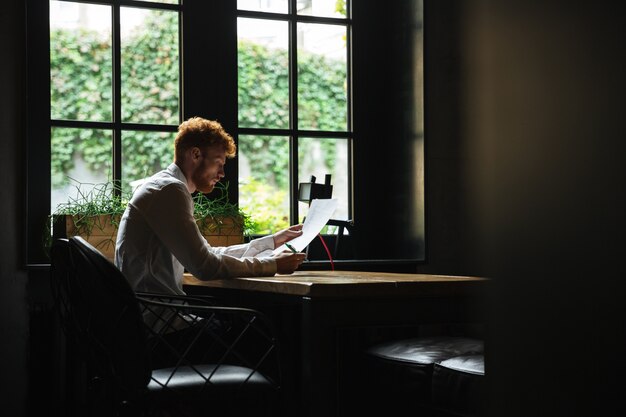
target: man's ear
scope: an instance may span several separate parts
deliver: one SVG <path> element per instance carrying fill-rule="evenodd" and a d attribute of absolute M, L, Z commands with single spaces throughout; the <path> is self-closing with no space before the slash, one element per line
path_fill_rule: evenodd
<path fill-rule="evenodd" d="M 198 161 L 201 158 L 202 154 L 201 150 L 197 147 L 193 147 L 189 149 L 189 154 L 194 162 Z"/>

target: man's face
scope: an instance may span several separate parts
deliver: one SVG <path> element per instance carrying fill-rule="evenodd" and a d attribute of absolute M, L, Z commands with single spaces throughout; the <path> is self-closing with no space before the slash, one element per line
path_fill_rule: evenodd
<path fill-rule="evenodd" d="M 219 148 L 206 148 L 201 151 L 201 156 L 197 167 L 192 174 L 192 178 L 197 190 L 203 193 L 209 193 L 214 189 L 215 185 L 220 179 L 224 177 L 224 167 L 226 158 L 224 149 Z"/>

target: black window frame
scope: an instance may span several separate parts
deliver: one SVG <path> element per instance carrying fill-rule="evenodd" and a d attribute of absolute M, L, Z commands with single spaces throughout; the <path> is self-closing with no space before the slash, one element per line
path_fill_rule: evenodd
<path fill-rule="evenodd" d="M 55 127 L 70 128 L 104 129 L 112 132 L 113 139 L 112 172 L 114 181 L 121 184 L 121 137 L 123 131 L 176 132 L 178 126 L 123 122 L 121 116 L 120 7 L 132 7 L 179 11 L 180 73 L 179 83 L 180 105 L 179 122 L 193 116 L 202 116 L 219 120 L 236 139 L 241 135 L 280 135 L 289 137 L 290 147 L 289 179 L 290 183 L 290 225 L 298 222 L 298 138 L 346 139 L 348 143 L 348 195 L 352 196 L 352 139 L 351 34 L 350 1 L 347 5 L 348 18 L 338 18 L 297 15 L 295 0 L 289 1 L 289 14 L 280 14 L 237 10 L 236 1 L 222 0 L 211 2 L 200 0 L 186 0 L 177 4 L 124 0 L 57 0 L 80 3 L 108 5 L 112 7 L 113 65 L 113 121 L 52 120 L 50 110 L 50 44 L 49 1 L 27 0 L 28 87 L 27 156 L 26 177 L 27 236 L 24 251 L 27 264 L 45 264 L 49 261 L 43 249 L 42 238 L 49 212 L 51 192 L 50 179 L 50 130 Z M 290 37 L 295 40 L 298 23 L 338 24 L 347 27 L 347 68 L 348 102 L 346 131 L 302 130 L 297 127 L 297 76 L 296 43 L 290 41 L 290 129 L 271 129 L 239 128 L 238 123 L 237 92 L 237 17 L 251 17 L 290 21 Z M 238 158 L 226 164 L 226 179 L 233 184 L 238 182 Z M 238 203 L 238 187 L 229 186 L 229 200 Z M 347 208 L 352 213 L 352 197 Z M 219 83 L 205 81 L 219 78 Z M 206 24 L 207 16 L 211 16 L 210 25 Z"/>
<path fill-rule="evenodd" d="M 237 10 L 237 18 L 248 18 L 288 22 L 289 34 L 288 54 L 289 58 L 289 129 L 253 127 L 241 127 L 237 125 L 236 133 L 238 137 L 242 135 L 289 137 L 289 205 L 290 209 L 289 216 L 291 225 L 298 223 L 299 215 L 298 189 L 300 182 L 307 182 L 308 178 L 303 179 L 298 177 L 298 147 L 299 137 L 332 140 L 347 140 L 348 164 L 348 208 L 349 218 L 353 218 L 353 172 L 352 149 L 354 139 L 352 117 L 352 35 L 351 0 L 346 1 L 346 18 L 327 17 L 298 14 L 297 5 L 297 0 L 288 0 L 288 13 L 281 13 L 246 10 Z M 298 94 L 297 27 L 298 23 L 307 23 L 337 25 L 346 27 L 347 116 L 345 131 L 314 130 L 300 129 L 298 125 Z"/>

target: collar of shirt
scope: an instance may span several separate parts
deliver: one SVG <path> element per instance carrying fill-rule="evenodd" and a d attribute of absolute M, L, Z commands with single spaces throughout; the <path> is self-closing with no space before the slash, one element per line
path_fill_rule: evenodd
<path fill-rule="evenodd" d="M 172 163 L 167 167 L 167 171 L 174 177 L 184 183 L 188 190 L 188 184 L 186 178 L 184 174 L 180 168 L 176 163 Z"/>

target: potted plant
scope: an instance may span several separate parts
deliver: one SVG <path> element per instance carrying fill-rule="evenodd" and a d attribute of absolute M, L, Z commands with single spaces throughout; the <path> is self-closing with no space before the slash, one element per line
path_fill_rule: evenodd
<path fill-rule="evenodd" d="M 118 226 L 127 204 L 130 199 L 130 195 L 125 196 L 116 191 L 116 186 L 111 182 L 94 185 L 92 189 L 85 192 L 80 182 L 76 187 L 78 191 L 76 198 L 70 198 L 66 203 L 60 204 L 50 218 L 51 229 L 46 232 L 46 247 L 49 248 L 53 238 L 69 237 L 79 235 L 101 251 L 109 260 L 114 260 Z M 244 235 L 248 235 L 255 225 L 249 215 L 240 210 L 238 206 L 228 201 L 228 183 L 217 183 L 216 190 L 220 195 L 216 198 L 209 198 L 200 192 L 193 196 L 194 206 L 194 216 L 201 232 L 211 246 L 227 246 L 244 242 Z"/>

